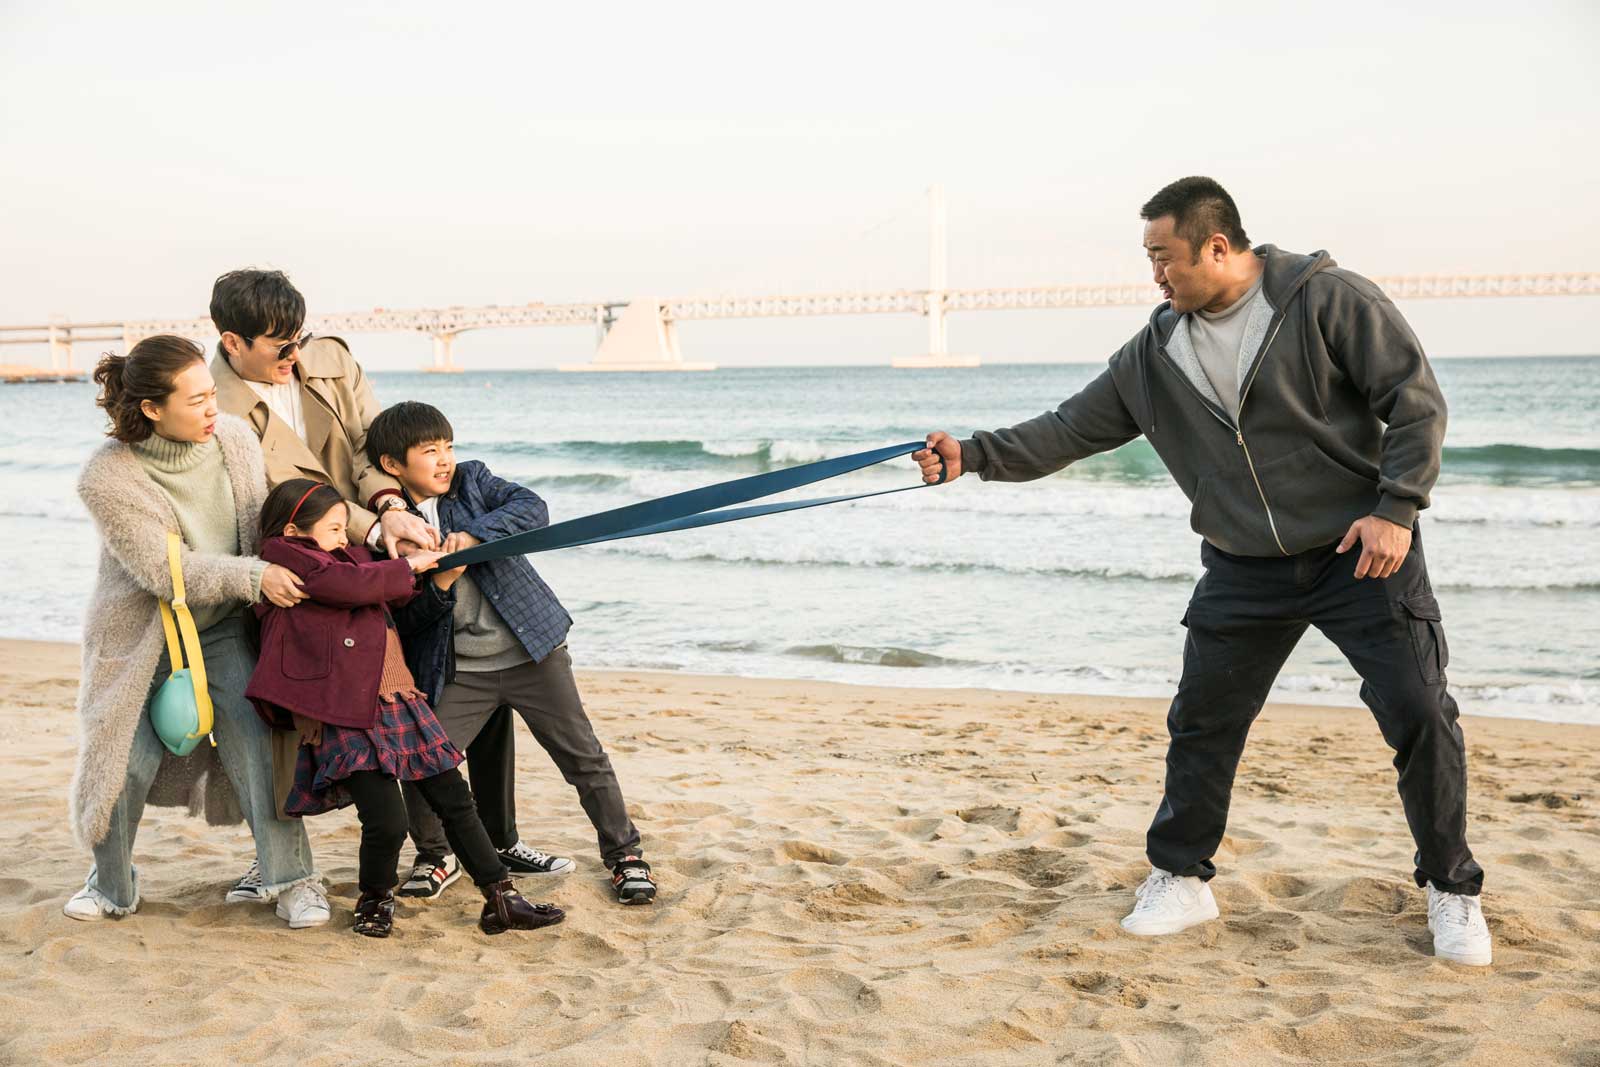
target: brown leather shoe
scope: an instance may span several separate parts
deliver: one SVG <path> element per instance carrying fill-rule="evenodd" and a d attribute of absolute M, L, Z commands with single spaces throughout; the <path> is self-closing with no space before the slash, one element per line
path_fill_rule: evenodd
<path fill-rule="evenodd" d="M 560 923 L 566 917 L 563 910 L 551 904 L 545 903 L 532 904 L 522 897 L 510 879 L 479 887 L 486 901 L 480 916 L 479 926 L 486 934 L 495 935 L 511 930 L 531 930 Z"/>

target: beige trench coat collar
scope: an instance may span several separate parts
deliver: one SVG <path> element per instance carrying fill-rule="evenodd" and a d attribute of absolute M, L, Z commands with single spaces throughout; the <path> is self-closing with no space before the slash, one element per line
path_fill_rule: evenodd
<path fill-rule="evenodd" d="M 246 418 L 258 435 L 264 453 L 272 458 L 283 457 L 311 476 L 330 483 L 334 481 L 320 457 L 337 421 L 331 403 L 320 391 L 323 381 L 338 374 L 338 362 L 307 349 L 296 364 L 295 374 L 303 389 L 303 412 L 308 436 L 303 440 L 287 422 L 277 415 L 252 387 L 234 371 L 226 357 L 219 351 L 210 365 L 217 388 L 219 407 L 225 412 Z"/>

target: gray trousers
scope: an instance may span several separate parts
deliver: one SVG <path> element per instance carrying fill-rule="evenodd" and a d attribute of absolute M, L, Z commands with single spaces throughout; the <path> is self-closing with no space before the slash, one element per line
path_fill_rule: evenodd
<path fill-rule="evenodd" d="M 242 621 L 237 615 L 217 623 L 200 634 L 209 691 L 214 711 L 214 733 L 220 762 L 235 791 L 254 838 L 262 882 L 270 890 L 281 889 L 314 874 L 312 854 L 302 819 L 277 819 L 268 728 L 243 694 L 256 662 L 245 640 Z M 132 852 L 146 799 L 166 751 L 150 722 L 148 700 L 134 735 L 123 791 L 113 810 L 107 835 L 93 848 L 94 864 L 89 881 L 117 907 L 129 907 L 134 903 L 135 885 Z M 162 652 L 148 696 L 152 697 L 172 671 L 167 652 Z"/>
<path fill-rule="evenodd" d="M 508 706 L 519 714 L 572 787 L 596 831 L 600 854 L 608 868 L 628 855 L 640 856 L 640 835 L 628 815 L 616 774 L 585 713 L 572 671 L 570 654 L 564 644 L 538 663 L 530 662 L 502 671 L 459 672 L 443 692 L 435 712 L 452 743 L 465 754 L 479 816 L 497 848 L 509 848 L 520 839 L 515 822 L 514 784 L 514 740 L 503 708 Z M 419 857 L 438 859 L 450 852 L 441 824 L 412 783 L 402 783 L 412 839 Z"/>

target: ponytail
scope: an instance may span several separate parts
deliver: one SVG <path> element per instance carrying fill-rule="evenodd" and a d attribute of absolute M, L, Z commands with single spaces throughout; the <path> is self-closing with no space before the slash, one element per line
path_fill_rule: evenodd
<path fill-rule="evenodd" d="M 159 404 L 172 393 L 175 378 L 195 362 L 204 361 L 204 351 L 192 341 L 172 335 L 157 335 L 138 341 L 125 356 L 106 352 L 95 368 L 93 378 L 101 390 L 96 402 L 106 413 L 110 422 L 108 435 L 130 445 L 143 441 L 153 434 L 154 426 L 141 407 L 146 399 Z"/>

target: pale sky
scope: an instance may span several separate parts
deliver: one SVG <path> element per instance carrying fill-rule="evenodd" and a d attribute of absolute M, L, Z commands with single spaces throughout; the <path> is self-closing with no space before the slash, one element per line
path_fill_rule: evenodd
<path fill-rule="evenodd" d="M 1146 278 L 1137 208 L 1163 183 L 1187 174 L 1211 174 L 1233 192 L 1252 240 L 1304 251 L 1322 248 L 1362 273 L 1593 270 L 1600 245 L 1600 4 L 1285 4 L 537 4 L 85 3 L 0 0 L 0 323 L 203 314 L 215 275 L 246 264 L 285 269 L 317 310 L 926 286 L 926 186 L 942 182 L 948 199 L 951 286 L 1034 285 Z M 923 320 L 901 316 L 682 324 L 684 358 L 736 363 L 882 362 L 926 347 Z M 1434 356 L 1599 353 L 1600 298 L 1402 304 Z M 1147 308 L 953 315 L 950 346 L 991 361 L 1103 359 L 1144 323 Z M 456 356 L 469 366 L 546 366 L 590 357 L 592 329 L 465 333 Z M 426 337 L 357 335 L 356 355 L 378 369 L 419 366 L 431 351 Z M 5 348 L 0 361 L 42 361 L 43 351 Z"/>

